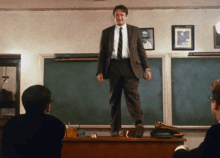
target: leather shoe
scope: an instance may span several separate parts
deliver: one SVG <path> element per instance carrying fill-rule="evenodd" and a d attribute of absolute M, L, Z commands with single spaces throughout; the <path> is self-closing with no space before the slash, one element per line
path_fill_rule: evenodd
<path fill-rule="evenodd" d="M 119 137 L 119 131 L 113 131 L 115 132 L 111 132 L 111 137 Z"/>
<path fill-rule="evenodd" d="M 143 136 L 143 132 L 144 134 L 145 130 L 142 124 L 137 124 L 136 127 L 136 137 L 138 138 L 142 138 Z"/>

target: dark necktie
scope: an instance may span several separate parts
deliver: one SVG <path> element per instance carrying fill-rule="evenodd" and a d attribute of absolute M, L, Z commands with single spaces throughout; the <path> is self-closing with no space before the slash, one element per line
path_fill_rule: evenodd
<path fill-rule="evenodd" d="M 119 36 L 118 49 L 118 55 L 117 53 L 118 59 L 122 59 L 122 29 L 120 26 Z"/>

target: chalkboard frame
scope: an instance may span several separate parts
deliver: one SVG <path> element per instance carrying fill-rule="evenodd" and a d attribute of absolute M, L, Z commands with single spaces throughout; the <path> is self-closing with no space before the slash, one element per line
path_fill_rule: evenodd
<path fill-rule="evenodd" d="M 169 104 L 170 105 L 169 99 L 165 98 L 166 96 L 167 98 L 167 94 L 163 92 L 168 91 L 167 90 L 167 86 L 165 86 L 165 83 L 166 79 L 163 79 L 167 76 L 165 75 L 167 74 L 163 73 L 166 65 L 164 61 L 166 60 L 166 55 L 158 53 L 147 53 L 148 58 L 161 58 L 162 60 L 162 85 L 163 95 L 162 93 L 163 103 L 163 122 L 167 124 L 169 124 L 170 120 L 170 109 L 167 105 Z M 40 64 L 42 69 L 41 70 L 42 84 L 44 84 L 43 77 L 44 79 L 44 59 L 51 58 L 55 58 L 55 54 L 40 54 Z M 110 127 L 110 125 L 69 125 L 72 127 L 78 128 L 95 129 L 93 128 L 100 129 L 109 129 Z M 132 125 L 122 125 L 122 129 L 134 128 L 136 126 Z M 153 129 L 156 127 L 153 125 L 145 125 L 143 126 L 147 129 Z M 84 57 L 79 60 L 88 60 Z M 73 59 L 69 59 L 70 60 L 68 61 L 75 60 L 75 59 L 71 58 Z M 96 60 L 99 58 L 96 58 L 92 60 Z M 68 59 L 64 59 L 67 61 Z M 84 53 L 87 54 L 89 53 Z M 93 52 L 92 54 L 94 54 Z M 90 58 L 89 60 L 91 60 Z"/>
<path fill-rule="evenodd" d="M 188 56 L 189 52 L 182 52 L 168 53 L 164 54 L 155 52 L 148 52 L 147 54 L 148 58 L 162 58 L 162 69 L 163 97 L 163 123 L 170 125 L 172 125 L 172 95 L 171 86 L 172 88 L 171 79 L 171 59 L 174 58 L 198 58 L 198 56 L 194 56 L 190 57 Z M 44 79 L 44 59 L 49 58 L 55 58 L 53 54 L 40 54 L 40 61 L 39 61 L 41 69 L 39 77 L 41 78 L 41 83 L 44 84 L 43 77 Z M 70 125 L 70 127 L 80 128 L 87 129 L 109 129 L 111 125 Z M 211 127 L 209 126 L 175 126 L 179 129 L 190 130 L 206 130 Z M 122 125 L 122 129 L 126 129 L 133 128 L 135 127 L 132 125 Z M 154 129 L 155 127 L 151 125 L 144 125 L 145 129 Z M 211 55 L 209 56 L 205 56 L 208 57 L 212 57 Z"/>
<path fill-rule="evenodd" d="M 168 86 L 169 88 L 167 89 L 171 89 L 172 88 L 172 81 L 171 70 L 172 72 L 171 64 L 171 60 L 174 58 L 220 58 L 220 56 L 218 52 L 179 52 L 177 53 L 168 53 L 169 61 L 166 65 L 170 65 L 170 70 L 167 71 L 170 73 L 170 74 L 168 78 L 166 79 L 170 80 L 170 82 Z M 205 126 L 197 125 L 199 126 L 183 125 L 173 125 L 179 129 L 194 130 L 206 130 L 210 128 L 212 126 Z M 169 94 L 171 96 L 170 99 L 172 100 L 172 90 L 170 90 Z M 172 101 L 171 100 L 171 105 L 168 109 L 172 111 Z M 173 119 L 171 115 L 170 119 L 173 123 Z M 170 114 L 172 115 L 173 113 L 171 112 Z M 172 124 L 171 122 L 170 124 Z"/>

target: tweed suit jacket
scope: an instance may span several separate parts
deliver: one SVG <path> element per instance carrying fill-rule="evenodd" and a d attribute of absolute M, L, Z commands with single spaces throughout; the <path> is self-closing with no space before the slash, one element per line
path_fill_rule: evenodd
<path fill-rule="evenodd" d="M 132 69 L 134 73 L 137 78 L 143 78 L 144 76 L 144 70 L 149 67 L 149 63 L 143 44 L 140 32 L 138 27 L 133 26 L 127 24 L 128 38 L 128 44 L 130 52 L 130 60 Z M 115 25 L 114 25 L 102 31 L 102 35 L 101 39 L 99 56 L 97 74 L 98 74 L 102 73 L 105 80 L 106 79 L 108 78 L 108 71 L 112 54 L 114 45 L 114 35 Z"/>

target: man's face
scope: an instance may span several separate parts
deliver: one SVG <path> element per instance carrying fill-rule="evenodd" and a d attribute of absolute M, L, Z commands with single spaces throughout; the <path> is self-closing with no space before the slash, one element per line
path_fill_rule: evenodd
<path fill-rule="evenodd" d="M 128 15 L 127 17 L 126 13 L 119 9 L 118 8 L 115 12 L 114 19 L 115 17 L 115 21 L 118 26 L 122 26 L 126 23 Z"/>

